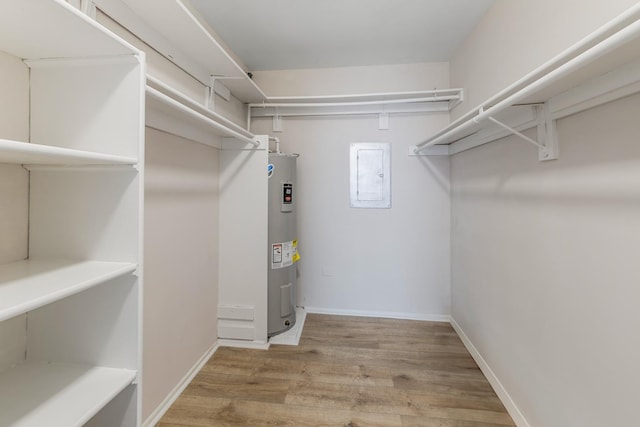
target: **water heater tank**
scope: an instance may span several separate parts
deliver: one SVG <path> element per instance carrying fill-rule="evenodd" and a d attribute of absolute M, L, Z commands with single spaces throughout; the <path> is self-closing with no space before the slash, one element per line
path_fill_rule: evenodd
<path fill-rule="evenodd" d="M 288 330 L 295 324 L 296 280 L 296 268 L 295 264 L 298 258 L 297 246 L 296 209 L 297 190 L 296 185 L 296 160 L 298 156 L 294 154 L 278 153 L 270 153 L 268 169 L 269 182 L 268 191 L 269 206 L 268 211 L 268 255 L 269 263 L 268 286 L 268 333 L 270 337 Z"/>

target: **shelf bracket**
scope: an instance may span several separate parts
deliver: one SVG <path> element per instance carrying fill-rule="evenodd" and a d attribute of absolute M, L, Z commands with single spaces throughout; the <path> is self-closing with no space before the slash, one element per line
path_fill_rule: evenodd
<path fill-rule="evenodd" d="M 487 117 L 488 120 L 526 141 L 538 147 L 539 151 L 539 161 L 545 161 L 558 159 L 558 147 L 556 127 L 556 121 L 551 118 L 548 102 L 540 105 L 536 105 L 535 109 L 538 123 L 537 127 L 538 137 L 537 141 L 525 135 L 517 130 L 498 120 L 491 116 Z"/>
<path fill-rule="evenodd" d="M 280 116 L 277 106 L 275 109 L 275 113 L 273 116 L 273 124 L 272 131 L 275 132 L 282 132 L 282 119 L 281 114 Z"/>
<path fill-rule="evenodd" d="M 210 85 L 205 88 L 206 92 L 205 101 L 205 107 L 210 110 L 215 110 L 215 95 L 214 88 L 215 80 L 215 76 L 210 76 Z"/>
<path fill-rule="evenodd" d="M 227 87 L 220 83 L 221 78 L 223 77 L 212 75 L 210 77 L 210 86 L 207 86 L 206 107 L 214 111 L 215 103 L 215 95 L 217 94 L 226 101 L 229 101 L 231 97 L 231 92 Z"/>
<path fill-rule="evenodd" d="M 382 111 L 384 112 L 379 113 L 379 130 L 388 130 L 389 128 L 389 114 L 390 113 Z"/>
<path fill-rule="evenodd" d="M 382 104 L 380 113 L 379 114 L 379 120 L 378 129 L 381 130 L 388 130 L 389 128 L 389 114 L 386 110 L 385 112 L 385 108 L 384 104 Z"/>
<path fill-rule="evenodd" d="M 539 150 L 539 160 L 542 161 L 555 160 L 559 158 L 559 147 L 557 135 L 557 125 L 556 120 L 552 118 L 548 102 L 543 103 L 545 104 L 535 106 L 536 115 L 538 120 L 538 140 L 543 142 L 544 147 Z"/>
<path fill-rule="evenodd" d="M 525 135 L 513 128 L 501 122 L 493 117 L 490 116 L 486 118 L 492 122 L 507 130 L 515 135 L 528 142 L 542 149 L 546 147 L 537 141 Z"/>

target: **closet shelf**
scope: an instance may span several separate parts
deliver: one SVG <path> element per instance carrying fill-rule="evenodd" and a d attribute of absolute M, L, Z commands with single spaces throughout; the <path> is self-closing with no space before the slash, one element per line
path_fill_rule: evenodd
<path fill-rule="evenodd" d="M 212 86 L 212 77 L 228 88 L 235 97 L 244 103 L 259 102 L 266 98 L 265 94 L 249 77 L 246 69 L 216 38 L 215 34 L 188 3 L 181 0 L 121 0 L 127 7 L 118 7 L 117 2 L 102 0 L 93 0 L 98 7 L 118 22 L 125 23 L 129 30 L 136 34 L 141 34 L 144 41 L 156 50 L 198 79 L 203 84 Z M 170 42 L 167 41 L 167 29 L 170 29 Z"/>
<path fill-rule="evenodd" d="M 258 147 L 259 143 L 255 140 L 255 135 L 233 123 L 222 116 L 212 111 L 165 85 L 161 87 L 168 95 L 150 85 L 158 86 L 160 81 L 152 80 L 146 89 L 146 104 L 147 108 L 146 115 L 147 126 L 167 132 L 211 146 L 221 149 L 221 144 L 212 135 L 233 138 L 243 143 L 249 144 L 254 147 Z"/>
<path fill-rule="evenodd" d="M 133 55 L 138 52 L 135 48 L 116 39 L 112 34 L 64 1 L 60 0 L 30 0 L 20 1 L 2 2 L 2 12 L 0 16 L 0 50 L 24 59 L 55 58 L 69 58 L 96 57 L 96 52 L 100 52 L 100 56 Z"/>
<path fill-rule="evenodd" d="M 0 375 L 0 425 L 20 427 L 67 427 L 84 425 L 119 393 L 136 380 L 137 371 L 81 365 L 38 362 L 26 362 Z"/>
<path fill-rule="evenodd" d="M 136 270 L 137 265 L 132 263 L 93 261 L 43 260 L 28 260 L 11 263 L 0 266 L 0 322 L 67 297 L 103 283 L 109 280 L 132 273 Z"/>
<path fill-rule="evenodd" d="M 640 91 L 640 5 L 639 3 L 583 39 L 456 120 L 420 144 L 410 149 L 414 155 L 435 145 L 451 145 L 448 150 L 450 155 L 505 136 L 504 127 L 497 127 L 494 119 L 511 114 L 506 110 L 523 105 L 544 106 L 546 113 L 537 108 L 536 119 L 527 123 L 529 127 L 547 124 L 558 119 Z M 508 123 L 508 127 L 526 129 L 522 124 Z M 482 135 L 482 141 L 474 141 L 477 135 Z M 494 133 L 494 139 L 487 136 Z"/>
<path fill-rule="evenodd" d="M 0 163 L 7 163 L 37 165 L 66 166 L 114 165 L 136 165 L 137 159 L 128 157 L 64 148 L 23 142 L 3 139 L 0 139 Z"/>

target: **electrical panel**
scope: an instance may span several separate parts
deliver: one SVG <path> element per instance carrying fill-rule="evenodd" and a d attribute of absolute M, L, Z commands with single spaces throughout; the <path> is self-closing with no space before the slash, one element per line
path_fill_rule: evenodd
<path fill-rule="evenodd" d="M 350 206 L 357 208 L 391 208 L 390 179 L 390 143 L 352 143 L 350 151 Z"/>

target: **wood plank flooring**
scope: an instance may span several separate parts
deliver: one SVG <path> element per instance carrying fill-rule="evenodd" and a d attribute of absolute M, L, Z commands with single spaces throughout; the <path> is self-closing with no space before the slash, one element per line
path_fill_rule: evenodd
<path fill-rule="evenodd" d="M 315 426 L 375 427 L 379 426 L 446 427 L 491 427 L 515 425 L 485 378 L 450 325 L 446 323 L 308 314 L 299 346 L 272 346 L 268 351 L 230 348 L 220 348 L 198 374 L 161 420 L 158 426 Z"/>

